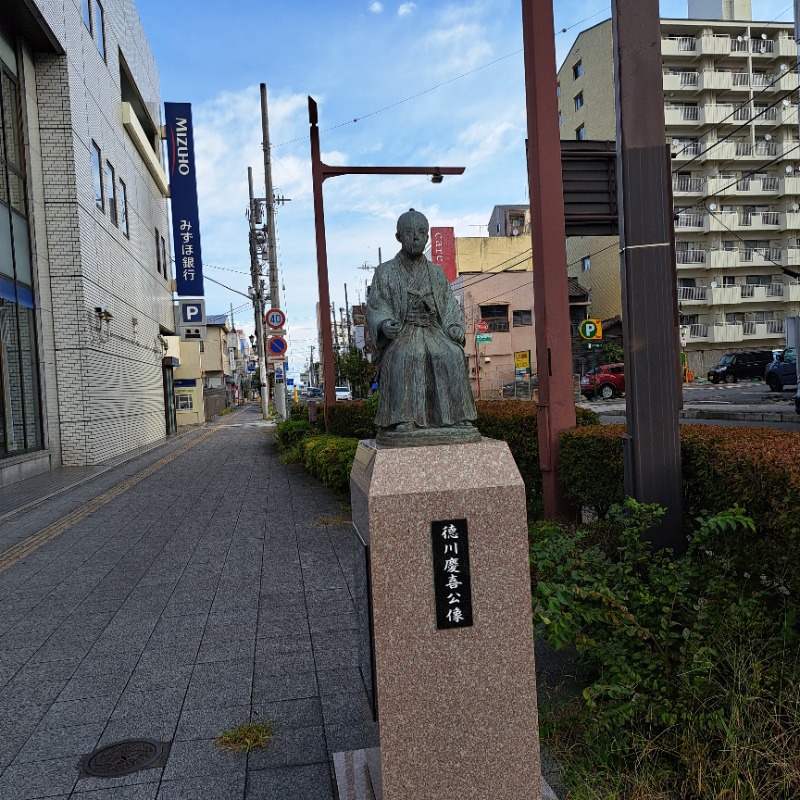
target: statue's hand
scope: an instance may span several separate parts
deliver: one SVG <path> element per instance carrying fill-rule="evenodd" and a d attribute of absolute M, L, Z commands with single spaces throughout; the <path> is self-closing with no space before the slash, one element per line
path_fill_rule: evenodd
<path fill-rule="evenodd" d="M 460 344 L 463 344 L 465 340 L 465 332 L 463 328 L 459 325 L 455 324 L 451 324 L 447 329 L 449 337 L 454 341 Z"/>
<path fill-rule="evenodd" d="M 400 333 L 402 326 L 399 322 L 392 320 L 388 320 L 383 323 L 381 327 L 384 334 L 388 339 L 395 339 Z"/>

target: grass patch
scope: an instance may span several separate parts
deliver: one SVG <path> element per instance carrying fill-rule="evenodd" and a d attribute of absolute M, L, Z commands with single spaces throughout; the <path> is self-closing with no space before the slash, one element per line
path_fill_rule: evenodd
<path fill-rule="evenodd" d="M 255 748 L 266 748 L 275 736 L 274 728 L 272 723 L 248 722 L 233 729 L 222 731 L 214 740 L 215 744 L 225 751 L 237 753 L 248 753 Z"/>

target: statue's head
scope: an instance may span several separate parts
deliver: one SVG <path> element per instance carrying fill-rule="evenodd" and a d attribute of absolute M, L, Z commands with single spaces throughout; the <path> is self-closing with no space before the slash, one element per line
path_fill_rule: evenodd
<path fill-rule="evenodd" d="M 428 240 L 429 226 L 427 218 L 421 213 L 412 208 L 398 217 L 396 237 L 402 246 L 402 250 L 409 255 L 417 257 L 423 254 Z"/>

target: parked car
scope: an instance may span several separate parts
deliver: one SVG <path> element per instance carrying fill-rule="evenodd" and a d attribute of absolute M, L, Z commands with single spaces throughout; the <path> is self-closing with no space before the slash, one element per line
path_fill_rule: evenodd
<path fill-rule="evenodd" d="M 763 379 L 767 365 L 773 360 L 772 351 L 741 351 L 723 355 L 718 364 L 707 372 L 707 379 L 714 384 L 722 381 L 729 383 L 752 378 Z"/>
<path fill-rule="evenodd" d="M 800 383 L 798 385 L 795 397 L 795 409 L 797 414 L 800 415 Z"/>
<path fill-rule="evenodd" d="M 323 390 L 318 387 L 308 387 L 307 389 L 306 396 L 310 399 L 319 398 L 323 396 Z"/>
<path fill-rule="evenodd" d="M 624 363 L 617 363 L 599 366 L 586 373 L 580 381 L 582 394 L 588 399 L 592 399 L 596 396 L 606 399 L 610 399 L 625 392 Z"/>
<path fill-rule="evenodd" d="M 335 397 L 336 401 L 349 401 L 353 399 L 352 393 L 349 387 L 343 386 L 335 386 Z"/>
<path fill-rule="evenodd" d="M 781 391 L 785 386 L 797 384 L 797 373 L 796 352 L 796 348 L 788 348 L 776 354 L 774 360 L 767 366 L 765 374 L 765 381 L 771 391 Z"/>

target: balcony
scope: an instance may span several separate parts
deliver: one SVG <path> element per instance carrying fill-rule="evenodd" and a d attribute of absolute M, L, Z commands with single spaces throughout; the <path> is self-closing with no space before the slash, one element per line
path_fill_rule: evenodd
<path fill-rule="evenodd" d="M 753 321 L 748 321 L 741 323 L 742 327 L 743 336 L 749 339 L 761 339 L 782 338 L 785 334 L 785 320 L 768 320 L 763 322 Z"/>
<path fill-rule="evenodd" d="M 667 127 L 689 126 L 696 127 L 701 120 L 700 108 L 697 106 L 669 106 L 665 108 L 665 123 Z"/>
<path fill-rule="evenodd" d="M 705 181 L 701 178 L 684 177 L 680 177 L 673 180 L 673 193 L 690 194 L 702 194 L 704 191 L 704 185 Z"/>
<path fill-rule="evenodd" d="M 736 212 L 723 211 L 725 212 L 716 212 L 706 215 L 704 219 L 704 232 L 728 232 L 737 228 L 738 216 Z"/>
<path fill-rule="evenodd" d="M 700 81 L 698 72 L 683 72 L 679 73 L 663 73 L 663 88 L 665 92 L 673 92 L 683 90 L 698 91 Z"/>
<path fill-rule="evenodd" d="M 705 70 L 700 73 L 698 88 L 701 91 L 709 90 L 728 91 L 732 89 L 732 74 L 729 72 L 723 72 L 712 70 Z"/>
<path fill-rule="evenodd" d="M 711 268 L 720 269 L 732 268 L 739 265 L 739 253 L 737 248 L 732 250 L 712 250 L 710 253 L 709 265 Z"/>
<path fill-rule="evenodd" d="M 750 229 L 761 228 L 779 228 L 781 224 L 780 213 L 771 211 L 765 212 L 742 213 L 739 218 L 739 224 L 740 228 Z"/>
<path fill-rule="evenodd" d="M 739 111 L 733 104 L 707 104 L 702 107 L 702 113 L 703 121 L 708 124 L 718 124 L 729 118 L 732 122 Z"/>
<path fill-rule="evenodd" d="M 707 258 L 707 250 L 701 249 L 679 250 L 676 251 L 676 261 L 678 265 L 705 265 Z"/>
<path fill-rule="evenodd" d="M 756 303 L 762 303 L 774 301 L 782 302 L 784 299 L 784 283 L 773 283 L 764 285 L 754 284 L 741 284 L 733 288 L 739 289 L 740 295 L 740 302 L 745 304 Z"/>
<path fill-rule="evenodd" d="M 783 253 L 781 248 L 739 248 L 739 261 L 741 265 L 752 266 L 772 266 L 781 262 Z"/>
<path fill-rule="evenodd" d="M 786 287 L 786 292 L 785 299 L 790 302 L 800 302 L 800 282 L 791 282 Z"/>
<path fill-rule="evenodd" d="M 706 323 L 699 323 L 690 325 L 686 339 L 687 343 L 698 342 L 707 342 L 709 339 L 709 325 Z"/>
<path fill-rule="evenodd" d="M 732 286 L 712 287 L 709 296 L 708 305 L 714 306 L 725 305 L 733 305 L 738 304 L 741 300 L 740 286 L 736 285 L 730 285 Z"/>
<path fill-rule="evenodd" d="M 787 266 L 800 266 L 800 248 L 795 247 L 785 248 L 783 255 L 783 263 Z"/>
<path fill-rule="evenodd" d="M 699 55 L 729 55 L 731 51 L 731 40 L 729 35 L 716 35 L 706 34 L 696 38 L 696 49 Z"/>
<path fill-rule="evenodd" d="M 708 341 L 712 343 L 732 343 L 741 342 L 743 337 L 742 323 L 716 323 L 709 326 L 708 333 L 709 331 Z"/>
<path fill-rule="evenodd" d="M 704 305 L 707 303 L 707 297 L 708 287 L 678 287 L 678 301 L 684 304 L 689 305 L 695 304 Z"/>
<path fill-rule="evenodd" d="M 662 56 L 675 56 L 679 55 L 686 56 L 696 56 L 698 51 L 697 43 L 694 37 L 663 37 L 661 41 Z"/>
<path fill-rule="evenodd" d="M 676 230 L 698 232 L 704 230 L 704 219 L 706 215 L 700 213 L 688 212 L 680 212 L 675 219 L 675 226 Z"/>
<path fill-rule="evenodd" d="M 800 177 L 784 177 L 780 179 L 780 187 L 779 194 L 784 195 L 796 195 L 800 194 Z"/>
<path fill-rule="evenodd" d="M 796 230 L 800 229 L 800 212 L 790 211 L 782 213 L 782 221 L 781 230 L 785 231 L 790 230 Z"/>

